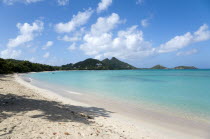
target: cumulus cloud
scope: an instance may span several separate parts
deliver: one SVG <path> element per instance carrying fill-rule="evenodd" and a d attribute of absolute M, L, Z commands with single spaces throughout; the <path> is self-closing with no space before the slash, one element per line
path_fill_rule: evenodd
<path fill-rule="evenodd" d="M 23 24 L 19 23 L 18 22 L 17 27 L 19 30 L 19 35 L 15 38 L 13 39 L 9 39 L 9 41 L 7 45 L 9 47 L 15 47 L 25 44 L 27 42 L 29 42 L 33 40 L 43 29 L 44 23 L 41 21 L 37 20 L 30 25 L 29 23 L 25 23 Z"/>
<path fill-rule="evenodd" d="M 58 5 L 63 6 L 68 5 L 69 4 L 69 0 L 57 0 L 58 4 Z"/>
<path fill-rule="evenodd" d="M 150 55 L 154 53 L 155 49 L 151 47 L 151 44 L 143 39 L 143 32 L 140 30 L 138 30 L 137 26 L 132 26 L 128 28 L 125 30 L 118 31 L 117 36 L 113 38 L 113 34 L 111 32 L 117 25 L 117 24 L 121 23 L 120 18 L 117 14 L 114 13 L 108 17 L 102 17 L 98 18 L 97 22 L 91 26 L 90 32 L 86 34 L 83 38 L 84 43 L 80 45 L 80 49 L 84 51 L 87 55 L 95 56 L 95 58 L 99 58 L 97 59 L 115 56 L 119 58 L 125 59 L 128 58 L 141 57 L 145 56 Z"/>
<path fill-rule="evenodd" d="M 208 30 L 208 26 L 209 25 L 205 24 L 203 25 L 195 32 L 194 33 L 194 42 L 196 42 L 208 40 L 210 39 L 210 30 Z"/>
<path fill-rule="evenodd" d="M 113 38 L 111 44 L 111 51 L 108 50 L 107 52 L 103 53 L 103 57 L 111 57 L 113 56 L 118 57 L 123 59 L 127 59 L 140 58 L 151 55 L 154 53 L 155 49 L 150 46 L 152 45 L 148 42 L 144 40 L 143 36 L 143 32 L 140 30 L 138 30 L 137 26 L 134 26 L 130 27 L 128 29 L 119 31 L 117 37 Z"/>
<path fill-rule="evenodd" d="M 177 36 L 173 38 L 167 42 L 163 44 L 162 43 L 158 49 L 159 54 L 160 53 L 164 53 L 176 51 L 185 47 L 191 44 L 202 41 L 209 40 L 210 38 L 210 30 L 208 30 L 208 26 L 205 24 L 201 26 L 196 32 L 192 33 L 188 32 L 183 35 L 179 36 Z"/>
<path fill-rule="evenodd" d="M 34 3 L 42 1 L 43 0 L 3 0 L 3 4 L 4 3 L 8 5 L 12 5 L 17 2 L 28 4 Z"/>
<path fill-rule="evenodd" d="M 101 1 L 98 5 L 97 9 L 97 13 L 99 13 L 105 10 L 112 4 L 112 0 L 101 0 Z"/>
<path fill-rule="evenodd" d="M 61 33 L 66 33 L 74 31 L 76 28 L 81 26 L 87 23 L 87 22 L 91 16 L 93 12 L 93 10 L 91 9 L 87 9 L 89 10 L 85 10 L 84 12 L 78 12 L 77 15 L 73 15 L 72 19 L 68 22 L 66 23 L 62 23 L 62 22 L 55 25 L 55 28 L 56 32 Z"/>
<path fill-rule="evenodd" d="M 199 51 L 196 49 L 192 49 L 188 51 L 182 51 L 177 53 L 176 55 L 179 56 L 183 56 L 195 54 Z"/>
<path fill-rule="evenodd" d="M 210 32 L 206 24 L 202 25 L 198 30 L 193 33 L 188 32 L 183 35 L 176 36 L 167 42 L 162 44 L 157 47 L 152 46 L 152 43 L 144 39 L 142 31 L 137 28 L 139 27 L 135 25 L 123 30 L 118 31 L 116 35 L 112 33 L 116 28 L 118 24 L 122 23 L 118 14 L 114 13 L 107 17 L 99 17 L 96 23 L 92 25 L 89 31 L 84 36 L 79 47 L 83 51 L 84 51 L 86 55 L 94 56 L 95 58 L 100 59 L 108 57 L 112 57 L 114 56 L 123 59 L 128 59 L 141 58 L 149 56 L 163 53 L 167 53 L 176 51 L 188 46 L 193 43 L 208 40 L 210 39 Z M 197 49 L 193 49 L 193 50 L 185 52 L 180 52 L 176 55 L 188 55 L 192 54 L 197 53 Z"/>
<path fill-rule="evenodd" d="M 70 45 L 67 49 L 70 51 L 72 51 L 76 49 L 76 43 L 74 43 Z"/>
<path fill-rule="evenodd" d="M 50 55 L 49 51 L 48 53 L 47 51 L 43 56 L 44 58 L 48 58 Z"/>
<path fill-rule="evenodd" d="M 96 36 L 110 31 L 116 27 L 116 26 L 122 22 L 120 19 L 119 15 L 115 13 L 112 13 L 110 16 L 106 17 L 100 17 L 98 18 L 96 23 L 91 26 L 91 32 L 89 32 L 93 35 L 97 35 Z"/>
<path fill-rule="evenodd" d="M 109 49 L 111 43 L 112 37 L 113 36 L 109 33 L 103 33 L 103 34 L 96 36 L 89 34 L 85 35 L 83 39 L 84 43 L 80 45 L 80 49 L 84 51 L 88 55 L 96 55 L 100 53 L 105 50 Z"/>
<path fill-rule="evenodd" d="M 49 48 L 53 45 L 53 41 L 49 41 L 41 48 L 44 50 L 48 49 Z"/>
<path fill-rule="evenodd" d="M 179 36 L 177 36 L 173 38 L 167 42 L 163 44 L 160 45 L 160 47 L 159 52 L 162 53 L 176 51 L 179 49 L 180 49 L 190 44 L 191 42 L 192 44 L 193 39 L 193 35 L 189 32 L 186 33 L 186 34 Z"/>
<path fill-rule="evenodd" d="M 91 38 L 92 40 L 93 41 L 85 40 L 87 44 L 85 45 L 81 45 L 81 49 L 85 51 L 87 55 L 95 55 L 95 58 L 101 58 L 112 57 L 114 56 L 123 59 L 130 59 L 140 57 L 144 57 L 150 55 L 154 53 L 155 49 L 151 47 L 151 44 L 143 39 L 143 32 L 137 29 L 137 26 L 133 26 L 129 28 L 128 29 L 119 31 L 117 37 L 113 37 L 112 35 L 108 33 L 104 33 L 101 35 L 97 37 Z"/>
<path fill-rule="evenodd" d="M 98 18 L 96 23 L 91 26 L 90 32 L 87 33 L 83 38 L 84 43 L 82 44 L 81 44 L 80 48 L 86 52 L 86 54 L 91 55 L 99 53 L 97 49 L 103 49 L 107 48 L 112 38 L 112 34 L 109 32 L 113 29 L 120 23 L 120 18 L 118 14 L 114 13 L 107 17 L 100 17 Z"/>
<path fill-rule="evenodd" d="M 19 57 L 22 53 L 22 51 L 20 50 L 14 50 L 10 48 L 9 48 L 7 49 L 6 49 L 2 51 L 1 51 L 0 55 L 1 57 L 6 59 L 9 58 L 15 58 Z"/>

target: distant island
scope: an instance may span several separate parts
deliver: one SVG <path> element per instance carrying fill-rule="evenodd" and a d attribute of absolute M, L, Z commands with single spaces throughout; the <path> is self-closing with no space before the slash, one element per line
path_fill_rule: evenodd
<path fill-rule="evenodd" d="M 199 69 L 193 66 L 179 66 L 174 68 L 175 69 Z"/>
<path fill-rule="evenodd" d="M 144 69 L 197 69 L 196 67 L 192 66 L 179 66 L 172 68 L 168 68 L 161 65 L 157 65 L 150 68 L 137 68 L 127 63 L 123 62 L 118 59 L 114 57 L 110 59 L 107 58 L 101 61 L 99 60 L 90 58 L 83 61 L 78 62 L 74 64 L 72 63 L 60 66 L 53 66 L 42 64 L 29 62 L 29 61 L 20 60 L 10 59 L 4 59 L 0 58 L 0 74 L 19 73 L 36 72 L 47 71 L 66 70 L 125 70 Z"/>
<path fill-rule="evenodd" d="M 172 68 L 168 68 L 164 66 L 160 65 L 157 65 L 151 68 L 148 69 L 199 69 L 193 66 L 179 66 Z"/>

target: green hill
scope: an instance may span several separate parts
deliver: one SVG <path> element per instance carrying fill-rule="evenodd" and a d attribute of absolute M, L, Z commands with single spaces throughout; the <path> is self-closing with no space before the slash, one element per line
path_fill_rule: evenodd
<path fill-rule="evenodd" d="M 88 69 L 93 70 L 98 70 L 107 69 L 106 65 L 100 61 L 96 59 L 88 58 L 90 59 L 87 59 L 83 61 L 73 64 L 73 69 L 86 70 L 90 70 Z"/>
<path fill-rule="evenodd" d="M 155 66 L 154 66 L 151 68 L 149 69 L 166 69 L 168 68 L 161 65 L 157 65 Z"/>
<path fill-rule="evenodd" d="M 71 69 L 76 70 L 114 70 L 131 69 L 136 69 L 135 67 L 119 60 L 118 59 L 113 57 L 112 59 L 105 59 L 102 61 L 95 59 L 90 58 L 80 62 L 73 64 L 71 64 L 63 65 L 62 68 L 68 70 L 73 70 Z"/>
<path fill-rule="evenodd" d="M 107 66 L 108 66 L 109 69 L 112 70 L 127 69 L 135 69 L 137 68 L 133 66 L 128 64 L 128 63 L 123 62 L 114 57 L 109 60 L 108 58 L 103 60 L 102 63 L 103 63 Z"/>

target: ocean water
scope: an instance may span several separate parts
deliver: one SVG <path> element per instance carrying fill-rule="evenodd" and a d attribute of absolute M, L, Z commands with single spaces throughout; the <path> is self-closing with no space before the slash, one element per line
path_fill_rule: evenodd
<path fill-rule="evenodd" d="M 68 90 L 85 94 L 99 96 L 102 98 L 110 98 L 117 101 L 128 102 L 134 104 L 138 106 L 142 106 L 150 108 L 163 110 L 168 111 L 176 111 L 176 113 L 180 113 L 182 115 L 192 115 L 198 118 L 203 119 L 207 121 L 210 119 L 210 70 L 117 70 L 111 71 L 107 70 L 105 71 L 68 71 L 46 72 L 34 73 L 26 74 L 25 76 L 30 78 L 34 81 L 40 81 L 43 83 L 51 84 L 52 86 L 56 86 L 56 88 L 62 88 L 62 90 Z"/>

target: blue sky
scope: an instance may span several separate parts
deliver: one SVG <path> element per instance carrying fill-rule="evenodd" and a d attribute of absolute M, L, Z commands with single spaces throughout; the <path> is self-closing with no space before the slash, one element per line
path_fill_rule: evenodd
<path fill-rule="evenodd" d="M 0 57 L 5 58 L 12 58 L 53 65 L 59 65 L 78 62 L 87 58 L 94 58 L 101 59 L 115 57 L 139 67 L 150 67 L 157 64 L 161 64 L 168 67 L 172 67 L 180 65 L 192 65 L 201 68 L 210 68 L 210 1 L 208 0 L 116 0 L 0 0 Z"/>

